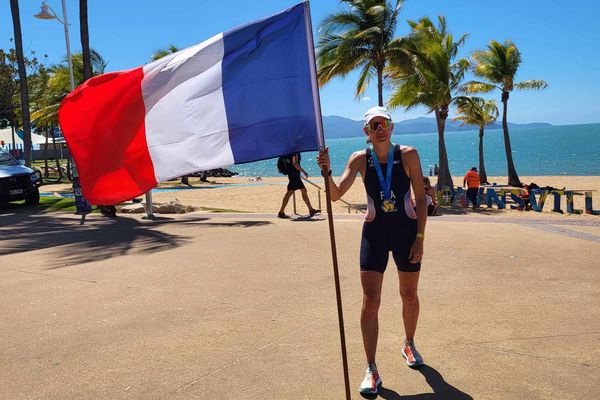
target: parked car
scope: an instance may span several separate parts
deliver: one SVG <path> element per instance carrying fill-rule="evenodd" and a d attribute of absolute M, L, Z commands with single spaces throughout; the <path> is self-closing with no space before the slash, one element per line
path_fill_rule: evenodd
<path fill-rule="evenodd" d="M 6 152 L 0 150 L 0 203 L 22 200 L 25 200 L 26 204 L 38 204 L 40 199 L 39 190 L 42 181 L 40 173 L 22 165 L 14 158 Z"/>

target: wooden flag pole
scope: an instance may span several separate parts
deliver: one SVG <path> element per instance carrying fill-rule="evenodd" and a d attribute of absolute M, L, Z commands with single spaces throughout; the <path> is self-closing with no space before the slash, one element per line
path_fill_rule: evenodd
<path fill-rule="evenodd" d="M 322 170 L 321 172 L 325 182 L 326 204 L 330 237 L 332 258 L 336 296 L 341 348 L 344 377 L 345 383 L 346 399 L 350 400 L 350 392 L 348 368 L 345 335 L 343 314 L 341 292 L 338 263 L 333 220 L 332 208 L 329 187 L 329 172 Z"/>
<path fill-rule="evenodd" d="M 346 346 L 344 324 L 341 293 L 335 236 L 329 184 L 329 171 L 322 170 L 321 172 L 324 179 L 324 184 L 326 196 L 326 204 L 329 228 L 335 287 L 340 338 L 345 389 L 346 400 L 350 400 L 350 390 Z M 319 142 L 319 150 L 322 151 L 325 147 L 320 99 L 318 87 L 312 26 L 309 1 L 304 1 L 307 40 L 309 45 L 308 48 L 308 53 L 311 70 L 311 76 L 313 97 Z"/>

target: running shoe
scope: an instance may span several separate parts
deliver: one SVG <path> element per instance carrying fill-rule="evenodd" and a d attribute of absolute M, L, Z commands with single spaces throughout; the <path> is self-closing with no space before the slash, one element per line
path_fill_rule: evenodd
<path fill-rule="evenodd" d="M 376 368 L 371 365 L 367 367 L 365 377 L 361 384 L 358 391 L 362 394 L 368 394 L 377 395 L 380 387 L 382 383 L 380 376 Z"/>
<path fill-rule="evenodd" d="M 280 212 L 278 214 L 278 218 L 286 219 L 290 218 L 290 216 L 284 213 Z"/>
<path fill-rule="evenodd" d="M 317 214 L 322 212 L 321 211 L 320 209 L 312 209 L 314 210 L 310 210 L 309 213 L 310 217 L 312 217 Z"/>
<path fill-rule="evenodd" d="M 420 366 L 424 364 L 423 359 L 416 349 L 415 345 L 413 340 L 406 340 L 401 350 L 402 355 L 406 360 L 407 365 L 410 367 L 416 367 Z"/>

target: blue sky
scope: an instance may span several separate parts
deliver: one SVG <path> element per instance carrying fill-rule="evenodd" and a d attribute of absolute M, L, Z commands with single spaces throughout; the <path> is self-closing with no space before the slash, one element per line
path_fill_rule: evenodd
<path fill-rule="evenodd" d="M 501 2 L 464 0 L 406 0 L 396 34 L 403 35 L 409 31 L 405 20 L 428 16 L 445 15 L 451 32 L 457 37 L 464 33 L 470 34 L 461 54 L 467 57 L 472 51 L 484 48 L 489 40 L 513 40 L 521 50 L 523 59 L 517 80 L 544 79 L 550 84 L 549 89 L 539 92 L 513 92 L 509 104 L 509 121 L 521 123 L 532 122 L 549 122 L 555 124 L 600 123 L 600 109 L 598 98 L 600 91 L 600 30 L 595 19 L 600 12 L 600 1 L 578 0 L 568 3 L 556 0 L 505 0 Z M 123 70 L 145 64 L 154 50 L 173 44 L 182 48 L 200 42 L 215 34 L 257 18 L 272 14 L 298 3 L 293 0 L 227 0 L 215 1 L 201 0 L 141 1 L 89 0 L 90 44 L 109 61 L 107 71 Z M 20 0 L 20 6 L 24 48 L 26 52 L 33 50 L 39 55 L 47 54 L 48 63 L 60 62 L 66 55 L 64 32 L 59 22 L 33 19 L 32 15 L 39 12 L 41 0 Z M 321 90 L 323 115 L 337 115 L 360 120 L 365 109 L 376 104 L 375 84 L 360 101 L 354 98 L 355 74 L 350 74 L 346 78 L 333 81 Z M 13 35 L 9 1 L 0 4 L 0 48 L 12 47 L 10 39 Z M 78 0 L 67 0 L 67 14 L 69 19 L 72 51 L 80 51 L 78 12 Z M 311 5 L 314 30 L 324 16 L 336 10 L 340 4 L 337 0 L 312 0 Z M 393 111 L 394 119 L 401 120 L 427 115 L 425 109 L 403 110 Z M 60 0 L 48 0 L 49 5 L 62 15 Z"/>

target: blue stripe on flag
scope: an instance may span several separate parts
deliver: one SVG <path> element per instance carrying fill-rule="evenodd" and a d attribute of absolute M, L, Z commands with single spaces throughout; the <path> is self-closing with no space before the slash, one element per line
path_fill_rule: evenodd
<path fill-rule="evenodd" d="M 274 157 L 297 151 L 313 151 L 319 149 L 308 56 L 304 4 L 300 4 L 279 14 L 256 21 L 223 33 L 224 55 L 222 66 L 223 94 L 229 130 L 229 140 L 236 165 Z"/>

